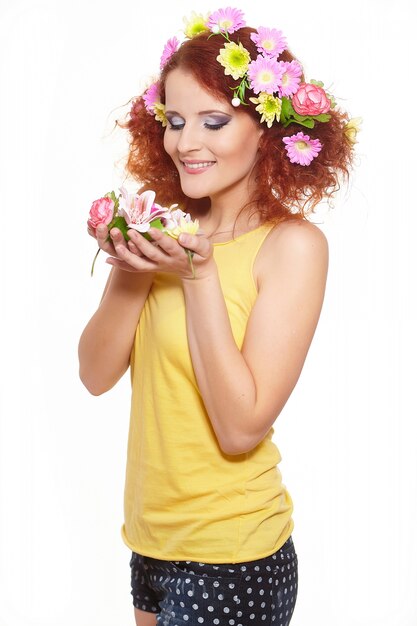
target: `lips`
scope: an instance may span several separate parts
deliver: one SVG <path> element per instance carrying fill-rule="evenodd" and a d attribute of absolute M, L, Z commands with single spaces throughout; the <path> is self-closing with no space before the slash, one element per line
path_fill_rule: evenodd
<path fill-rule="evenodd" d="M 181 162 L 186 173 L 193 174 L 203 173 L 212 167 L 216 162 L 212 161 L 186 160 L 188 161 L 181 161 Z"/>

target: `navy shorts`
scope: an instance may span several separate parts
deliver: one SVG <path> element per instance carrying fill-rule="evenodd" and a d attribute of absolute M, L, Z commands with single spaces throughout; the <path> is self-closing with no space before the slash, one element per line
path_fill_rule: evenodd
<path fill-rule="evenodd" d="M 280 550 L 269 556 L 257 560 L 233 564 L 227 563 L 211 564 L 188 561 L 167 561 L 144 556 L 133 552 L 130 562 L 133 604 L 136 608 L 157 614 L 156 625 L 163 626 L 288 626 L 292 617 L 297 595 L 298 571 L 297 556 L 291 536 Z"/>

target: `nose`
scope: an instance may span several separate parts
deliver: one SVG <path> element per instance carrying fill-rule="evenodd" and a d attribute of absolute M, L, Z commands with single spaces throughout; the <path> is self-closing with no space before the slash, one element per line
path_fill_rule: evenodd
<path fill-rule="evenodd" d="M 182 154 L 186 154 L 191 152 L 200 150 L 202 145 L 201 135 L 198 128 L 191 123 L 186 123 L 182 129 L 178 131 L 179 136 L 177 144 L 177 148 L 178 152 Z"/>

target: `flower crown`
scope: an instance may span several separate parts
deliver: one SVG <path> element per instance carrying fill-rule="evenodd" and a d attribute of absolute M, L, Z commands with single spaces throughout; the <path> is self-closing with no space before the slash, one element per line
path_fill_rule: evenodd
<path fill-rule="evenodd" d="M 258 54 L 256 59 L 251 59 L 250 53 L 242 44 L 231 41 L 229 35 L 246 26 L 243 12 L 237 8 L 226 7 L 205 16 L 193 12 L 190 19 L 184 18 L 186 38 L 190 39 L 203 32 L 210 32 L 210 36 L 220 35 L 226 40 L 216 59 L 224 68 L 224 73 L 239 81 L 233 89 L 232 106 L 248 105 L 245 99 L 247 90 L 251 90 L 257 97 L 249 97 L 250 102 L 257 105 L 256 109 L 261 115 L 261 123 L 265 122 L 269 129 L 275 121 L 286 127 L 293 122 L 312 130 L 316 123 L 327 123 L 331 118 L 329 111 L 336 106 L 335 98 L 325 91 L 323 82 L 312 80 L 308 83 L 302 81 L 303 68 L 299 62 L 295 60 L 289 62 L 277 59 L 287 47 L 287 42 L 281 31 L 266 27 L 259 27 L 250 37 L 257 47 Z M 301 131 L 297 133 L 283 138 L 287 155 L 291 162 L 304 166 L 309 165 L 322 149 L 322 142 Z M 166 127 L 165 105 L 160 102 L 159 81 L 155 81 L 146 91 L 142 97 L 147 111 Z M 160 70 L 180 47 L 180 41 L 174 36 L 165 45 L 160 62 Z M 345 123 L 343 130 L 348 141 L 353 145 L 356 141 L 356 136 L 362 118 L 354 118 Z M 130 116 L 134 117 L 136 102 L 134 100 Z"/>

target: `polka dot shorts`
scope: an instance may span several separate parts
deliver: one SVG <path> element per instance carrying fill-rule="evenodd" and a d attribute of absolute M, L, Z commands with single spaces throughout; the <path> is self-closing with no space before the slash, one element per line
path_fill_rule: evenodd
<path fill-rule="evenodd" d="M 298 571 L 297 556 L 291 536 L 280 550 L 267 557 L 257 560 L 233 564 L 211 564 L 188 561 L 169 561 L 150 558 L 133 552 L 130 562 L 133 605 L 139 609 L 157 614 L 156 625 L 162 626 L 288 626 L 292 617 L 297 595 Z"/>

